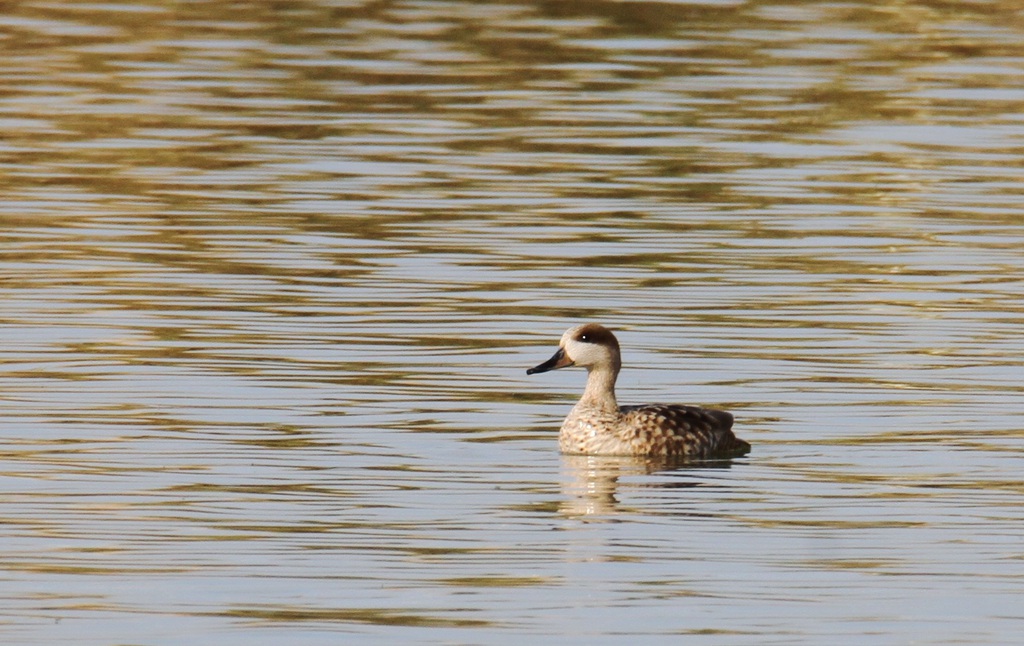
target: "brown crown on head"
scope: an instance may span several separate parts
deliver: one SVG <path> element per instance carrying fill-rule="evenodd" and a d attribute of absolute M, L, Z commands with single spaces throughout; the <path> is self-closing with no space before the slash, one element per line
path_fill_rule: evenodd
<path fill-rule="evenodd" d="M 599 324 L 595 323 L 590 323 L 580 327 L 575 333 L 573 337 L 575 341 L 605 345 L 614 348 L 615 351 L 619 351 L 619 345 L 617 339 L 611 331 Z"/>

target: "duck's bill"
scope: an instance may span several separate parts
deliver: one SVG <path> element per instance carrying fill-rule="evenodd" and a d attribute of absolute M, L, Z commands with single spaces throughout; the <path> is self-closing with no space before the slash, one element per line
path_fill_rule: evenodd
<path fill-rule="evenodd" d="M 527 370 L 528 375 L 545 372 L 573 365 L 573 361 L 569 359 L 564 350 L 561 347 L 550 359 L 534 367 Z"/>

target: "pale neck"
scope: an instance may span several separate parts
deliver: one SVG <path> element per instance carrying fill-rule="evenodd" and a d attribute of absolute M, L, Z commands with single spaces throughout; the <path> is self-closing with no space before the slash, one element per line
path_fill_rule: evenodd
<path fill-rule="evenodd" d="M 579 404 L 591 408 L 607 409 L 613 411 L 618 410 L 614 387 L 618 373 L 618 367 L 602 366 L 589 369 L 586 387 Z"/>

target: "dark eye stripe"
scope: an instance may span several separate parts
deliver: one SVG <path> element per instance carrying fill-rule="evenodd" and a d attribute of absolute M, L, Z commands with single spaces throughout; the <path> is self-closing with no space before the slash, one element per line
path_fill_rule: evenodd
<path fill-rule="evenodd" d="M 582 343 L 602 345 L 618 350 L 618 344 L 616 339 L 612 332 L 601 326 L 596 324 L 584 325 L 574 333 L 574 340 Z"/>

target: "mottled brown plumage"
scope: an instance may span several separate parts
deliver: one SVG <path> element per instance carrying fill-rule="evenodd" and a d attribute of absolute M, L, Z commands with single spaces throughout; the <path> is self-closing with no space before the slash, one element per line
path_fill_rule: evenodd
<path fill-rule="evenodd" d="M 585 391 L 562 425 L 559 440 L 561 452 L 573 454 L 668 456 L 698 460 L 742 456 L 751 450 L 748 443 L 735 437 L 732 431 L 733 416 L 727 412 L 690 406 L 654 404 L 619 407 L 613 389 L 621 364 L 619 344 L 612 332 L 598 324 L 590 323 L 570 328 L 561 338 L 559 349 L 551 359 L 526 371 L 530 374 L 576 365 L 587 367 L 589 375 Z"/>

